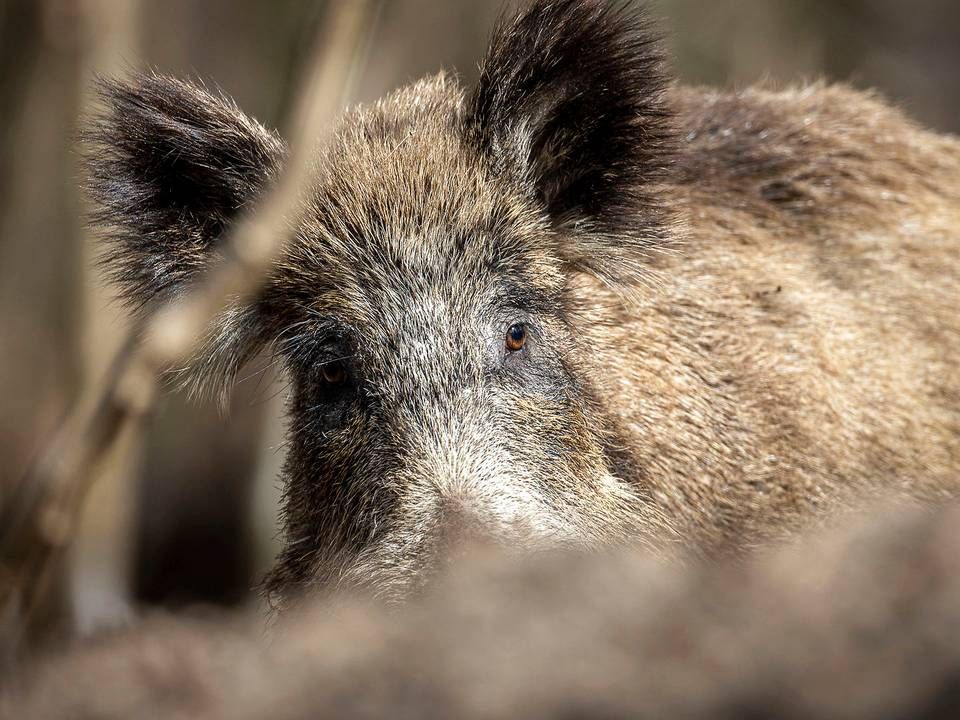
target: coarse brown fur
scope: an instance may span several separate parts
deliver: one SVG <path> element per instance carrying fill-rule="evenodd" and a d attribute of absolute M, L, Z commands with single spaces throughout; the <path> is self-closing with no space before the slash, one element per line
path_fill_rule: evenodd
<path fill-rule="evenodd" d="M 723 93 L 671 85 L 658 44 L 641 13 L 604 0 L 540 0 L 497 30 L 477 88 L 467 92 L 444 74 L 416 83 L 372 106 L 346 112 L 319 158 L 319 183 L 304 197 L 305 217 L 256 307 L 230 311 L 213 332 L 197 365 L 228 382 L 249 357 L 267 344 L 285 361 L 292 379 L 290 449 L 286 472 L 286 546 L 267 586 L 279 596 L 318 585 L 362 585 L 391 600 L 418 590 L 465 535 L 492 538 L 519 551 L 631 541 L 661 551 L 734 552 L 783 538 L 871 495 L 897 493 L 931 500 L 955 494 L 960 484 L 960 142 L 925 131 L 871 95 L 829 86 Z M 107 262 L 134 304 L 178 293 L 207 265 L 230 218 L 253 202 L 283 163 L 283 143 L 228 102 L 190 84 L 148 75 L 103 86 L 108 110 L 89 130 L 91 189 L 113 238 Z M 522 351 L 505 350 L 504 337 L 518 323 L 527 330 Z"/>

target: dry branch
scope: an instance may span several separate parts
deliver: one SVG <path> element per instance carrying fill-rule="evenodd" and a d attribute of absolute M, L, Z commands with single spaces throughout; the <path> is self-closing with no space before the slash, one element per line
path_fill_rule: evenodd
<path fill-rule="evenodd" d="M 347 87 L 367 41 L 374 16 L 374 0 L 339 0 L 331 4 L 329 18 L 311 53 L 289 128 L 290 152 L 285 170 L 254 213 L 237 224 L 224 243 L 222 260 L 213 267 L 203 283 L 181 298 L 160 306 L 127 340 L 102 384 L 88 391 L 6 504 L 0 519 L 0 609 L 10 618 L 11 604 L 27 612 L 41 590 L 48 562 L 70 543 L 83 499 L 96 481 L 98 465 L 126 430 L 134 427 L 152 405 L 163 371 L 189 358 L 208 325 L 230 305 L 250 302 L 258 293 L 275 259 L 282 251 L 301 203 L 302 194 L 313 178 L 311 162 L 324 131 L 344 103 Z"/>

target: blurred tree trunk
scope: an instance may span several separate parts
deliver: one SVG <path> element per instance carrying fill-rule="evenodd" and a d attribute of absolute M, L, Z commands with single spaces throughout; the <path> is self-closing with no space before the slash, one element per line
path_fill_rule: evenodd
<path fill-rule="evenodd" d="M 81 47 L 76 3 L 71 0 L 3 0 L 0 4 L 0 194 L 0 269 L 4 270 L 0 291 L 0 348 L 4 352 L 0 369 L 0 468 L 0 502 L 57 425 L 76 392 L 80 366 L 76 352 L 78 333 L 79 256 L 77 200 L 73 178 L 67 175 L 78 107 L 78 59 Z M 69 626 L 68 595 L 62 568 L 55 568 L 41 607 L 31 614 L 24 630 L 23 644 L 32 645 L 63 636 Z"/>
<path fill-rule="evenodd" d="M 82 635 L 125 622 L 131 614 L 129 584 L 132 524 L 132 499 L 138 468 L 136 448 L 140 440 L 131 434 L 121 440 L 98 474 L 98 479 L 86 503 L 71 554 L 71 582 L 75 624 Z M 83 115 L 88 116 L 98 108 L 93 78 L 97 75 L 121 75 L 138 52 L 141 29 L 141 0 L 83 0 L 83 52 L 78 91 L 83 101 Z M 82 299 L 83 317 L 80 353 L 83 363 L 84 383 L 97 383 L 128 332 L 129 324 L 124 313 L 114 300 L 113 293 L 105 284 L 97 264 L 98 251 L 96 234 L 87 228 L 83 237 L 83 295 Z M 75 175 L 80 176 L 82 168 L 77 167 Z"/>

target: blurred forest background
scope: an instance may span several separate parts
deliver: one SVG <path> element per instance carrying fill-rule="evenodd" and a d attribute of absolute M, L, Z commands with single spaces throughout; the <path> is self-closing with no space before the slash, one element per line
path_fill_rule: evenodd
<path fill-rule="evenodd" d="M 245 110 L 269 126 L 281 126 L 301 59 L 323 17 L 323 0 L 0 0 L 0 504 L 78 395 L 79 388 L 99 376 L 125 333 L 125 321 L 95 269 L 96 241 L 84 228 L 75 137 L 79 118 L 92 107 L 91 81 L 95 73 L 115 75 L 146 67 L 170 74 L 200 78 L 232 95 Z M 75 622 L 83 632 L 129 620 L 147 606 L 239 605 L 255 601 L 255 585 L 276 551 L 277 476 L 282 460 L 283 380 L 254 369 L 236 388 L 228 415 L 171 391 L 162 398 L 133 463 L 105 468 L 86 509 L 81 530 L 46 624 Z M 659 0 L 653 12 L 664 20 L 679 77 L 685 82 L 740 86 L 759 81 L 780 85 L 823 77 L 876 88 L 924 123 L 941 131 L 960 132 L 960 1 L 951 0 Z M 365 72 L 354 82 L 353 101 L 370 101 L 400 85 L 441 68 L 456 69 L 467 84 L 473 82 L 489 31 L 502 6 L 501 0 L 384 0 Z"/>

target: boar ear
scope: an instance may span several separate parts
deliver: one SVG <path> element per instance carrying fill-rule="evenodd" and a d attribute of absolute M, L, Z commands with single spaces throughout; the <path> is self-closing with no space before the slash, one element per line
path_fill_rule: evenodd
<path fill-rule="evenodd" d="M 568 261 L 615 281 L 641 273 L 646 253 L 665 239 L 669 222 L 655 185 L 665 179 L 674 144 L 673 122 L 665 97 L 668 83 L 658 38 L 638 9 L 616 0 L 536 0 L 516 18 L 502 22 L 494 34 L 478 84 L 467 106 L 468 124 L 497 172 L 509 174 L 544 205 L 556 225 L 567 230 L 563 251 Z"/>
<path fill-rule="evenodd" d="M 93 203 L 93 224 L 101 228 L 106 240 L 101 264 L 117 284 L 124 300 L 139 311 L 150 302 L 168 299 L 198 278 L 218 251 L 218 244 L 231 220 L 251 204 L 279 170 L 286 148 L 277 136 L 242 113 L 232 101 L 193 84 L 153 74 L 142 74 L 124 82 L 101 80 L 99 86 L 103 109 L 82 131 L 87 190 Z M 198 389 L 212 378 L 223 391 L 244 362 L 262 347 L 267 319 L 258 308 L 229 311 L 210 329 L 205 348 L 181 379 Z"/>
<path fill-rule="evenodd" d="M 136 306 L 177 293 L 208 265 L 229 222 L 255 199 L 278 168 L 285 149 L 278 137 L 242 113 L 231 100 L 192 84 L 153 74 L 142 74 L 126 82 L 101 80 L 99 88 L 104 110 L 87 125 L 81 136 L 84 145 L 87 189 L 94 204 L 93 222 L 104 229 L 108 244 L 102 261 L 127 301 Z"/>

